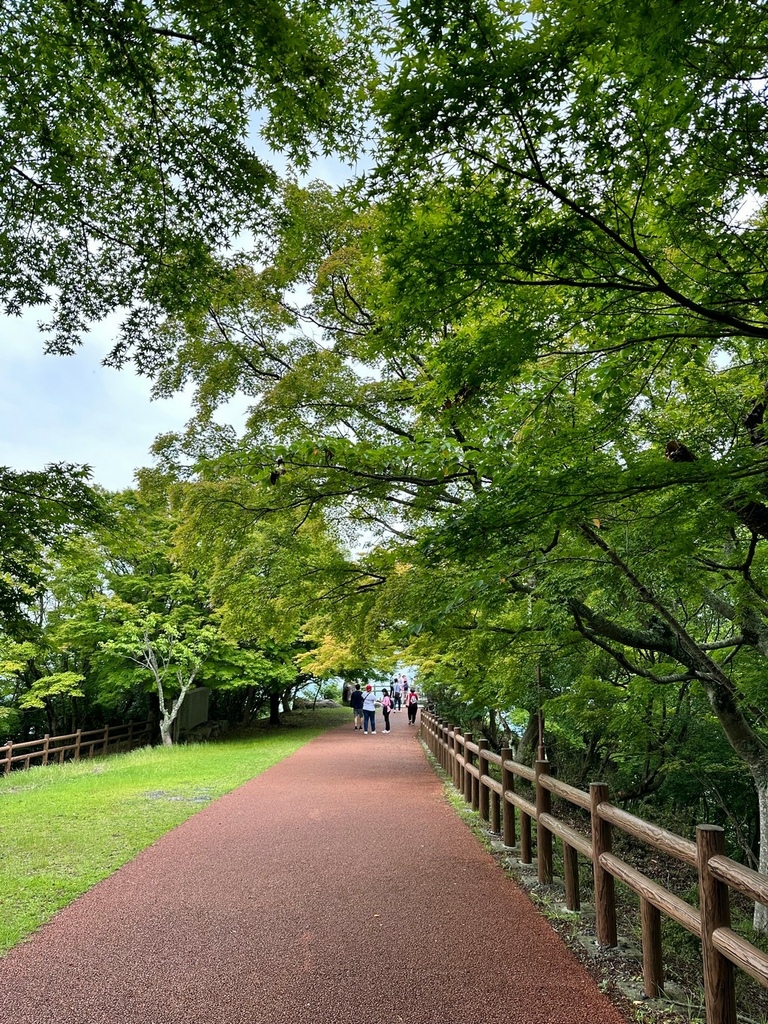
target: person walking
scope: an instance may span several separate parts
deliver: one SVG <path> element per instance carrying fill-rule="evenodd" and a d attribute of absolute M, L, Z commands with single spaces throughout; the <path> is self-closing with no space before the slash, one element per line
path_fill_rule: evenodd
<path fill-rule="evenodd" d="M 375 734 L 376 730 L 375 725 L 375 697 L 371 683 L 366 686 L 362 704 L 363 716 L 363 732 L 368 735 L 370 724 L 370 732 Z"/>
<path fill-rule="evenodd" d="M 408 684 L 407 677 L 403 674 L 400 681 L 399 686 L 401 697 L 402 704 L 405 705 L 407 704 L 407 698 L 409 689 Z"/>
<path fill-rule="evenodd" d="M 408 720 L 408 725 L 415 725 L 418 706 L 418 697 L 414 685 L 411 684 L 410 690 L 407 696 L 406 701 Z"/>
<path fill-rule="evenodd" d="M 388 690 L 384 689 L 382 693 L 381 706 L 385 724 L 384 733 L 386 734 L 390 732 L 390 712 L 392 709 L 392 703 Z"/>
<path fill-rule="evenodd" d="M 354 730 L 363 729 L 363 707 L 364 697 L 359 682 L 355 687 L 350 696 L 350 704 L 353 710 L 354 722 Z"/>
<path fill-rule="evenodd" d="M 402 699 L 399 679 L 395 676 L 392 683 L 391 692 L 391 697 L 393 706 L 392 711 L 400 711 L 402 706 Z"/>

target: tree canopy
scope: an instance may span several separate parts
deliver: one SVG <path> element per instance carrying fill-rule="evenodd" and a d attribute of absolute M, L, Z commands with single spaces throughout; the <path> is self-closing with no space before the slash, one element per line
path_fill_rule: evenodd
<path fill-rule="evenodd" d="M 0 466 L 0 621 L 4 630 L 17 639 L 28 637 L 33 630 L 34 616 L 30 617 L 29 610 L 40 598 L 44 589 L 46 563 L 78 529 L 93 527 L 106 520 L 106 509 L 99 496 L 89 484 L 90 471 L 86 467 L 62 464 L 49 466 L 44 470 L 21 472 Z"/>
<path fill-rule="evenodd" d="M 116 310 L 123 314 L 123 328 L 112 358 L 118 361 L 136 352 L 140 363 L 146 364 L 153 326 L 162 314 L 195 305 L 205 307 L 211 282 L 226 272 L 221 256 L 236 240 L 260 231 L 268 219 L 276 175 L 266 151 L 271 146 L 300 168 L 318 153 L 352 154 L 358 146 L 369 78 L 374 71 L 369 51 L 376 24 L 375 5 L 352 3 L 199 4 L 176 0 L 159 3 L 105 3 L 100 0 L 26 0 L 4 7 L 0 20 L 0 126 L 3 138 L 0 201 L 2 211 L 0 293 L 7 314 L 42 305 L 51 306 L 49 348 L 68 352 L 91 323 Z"/>

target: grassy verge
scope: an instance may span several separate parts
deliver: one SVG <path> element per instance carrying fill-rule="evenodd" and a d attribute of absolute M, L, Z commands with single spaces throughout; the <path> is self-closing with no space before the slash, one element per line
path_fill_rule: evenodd
<path fill-rule="evenodd" d="M 127 754 L 57 766 L 40 767 L 0 778 L 0 952 L 4 953 L 82 893 L 123 865 L 145 847 L 212 801 L 285 758 L 326 729 L 348 721 L 348 709 L 325 709 L 314 712 L 296 712 L 285 718 L 286 726 L 218 742 L 168 748 L 143 748 Z"/>

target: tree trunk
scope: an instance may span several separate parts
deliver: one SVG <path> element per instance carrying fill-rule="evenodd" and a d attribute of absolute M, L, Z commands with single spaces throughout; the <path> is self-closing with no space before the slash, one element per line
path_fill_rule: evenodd
<path fill-rule="evenodd" d="M 245 727 L 249 727 L 252 721 L 253 715 L 252 707 L 255 689 L 251 684 L 247 688 L 243 707 L 242 724 Z"/>
<path fill-rule="evenodd" d="M 316 707 L 317 701 L 320 696 L 323 684 L 322 681 L 318 681 L 314 695 L 312 707 L 314 711 Z"/>
<path fill-rule="evenodd" d="M 169 747 L 173 745 L 173 742 L 171 732 L 172 721 L 166 713 L 161 718 L 160 725 L 160 729 L 162 745 Z"/>
<path fill-rule="evenodd" d="M 181 706 L 194 681 L 197 669 L 196 668 L 181 686 L 179 695 L 172 703 L 170 711 L 167 708 L 161 676 L 156 675 L 156 688 L 161 715 L 160 722 L 161 741 L 164 746 L 173 746 L 171 728 Z M 181 678 L 179 673 L 179 682 Z"/>
<path fill-rule="evenodd" d="M 58 724 L 53 704 L 49 697 L 45 697 L 44 700 L 45 711 L 49 735 L 57 735 L 58 731 Z"/>
<path fill-rule="evenodd" d="M 758 801 L 759 845 L 759 871 L 763 874 L 768 874 L 768 770 L 759 781 L 755 776 L 755 783 Z M 758 934 L 764 935 L 768 934 L 768 907 L 757 901 L 754 906 L 753 921 L 753 927 Z"/>
<path fill-rule="evenodd" d="M 148 700 L 153 729 L 152 736 L 152 743 L 156 743 L 156 736 L 160 733 L 161 711 L 157 690 L 155 689 L 148 692 Z"/>
<path fill-rule="evenodd" d="M 530 766 L 535 758 L 539 732 L 539 715 L 538 711 L 529 711 L 529 720 L 524 732 L 518 744 L 514 760 L 519 763 L 523 763 Z"/>
<path fill-rule="evenodd" d="M 270 725 L 281 725 L 280 712 L 280 706 L 281 694 L 278 692 L 272 692 L 270 695 Z"/>

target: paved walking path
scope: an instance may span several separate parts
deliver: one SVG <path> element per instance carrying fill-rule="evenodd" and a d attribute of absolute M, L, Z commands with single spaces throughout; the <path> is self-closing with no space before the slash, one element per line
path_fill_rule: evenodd
<path fill-rule="evenodd" d="M 363 736 L 349 726 L 329 732 L 188 820 L 55 917 L 51 923 L 0 961 L 0 1006 L 5 1020 L 18 1024 L 408 1024 L 624 1024 L 624 1020 L 525 897 L 506 876 L 451 809 L 404 713 L 395 713 L 392 733 Z"/>

